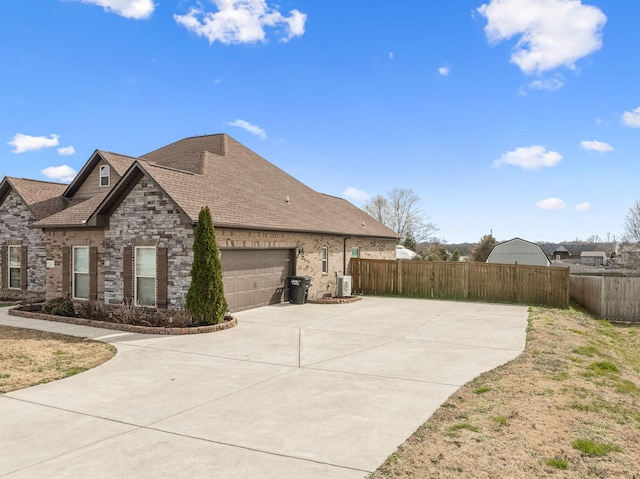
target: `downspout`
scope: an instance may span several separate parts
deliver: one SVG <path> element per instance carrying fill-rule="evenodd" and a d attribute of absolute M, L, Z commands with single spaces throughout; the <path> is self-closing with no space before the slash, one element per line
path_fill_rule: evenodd
<path fill-rule="evenodd" d="M 350 236 L 345 236 L 343 239 L 343 276 L 346 276 L 347 261 L 346 252 L 346 246 L 347 240 L 353 238 L 353 235 L 348 235 Z"/>

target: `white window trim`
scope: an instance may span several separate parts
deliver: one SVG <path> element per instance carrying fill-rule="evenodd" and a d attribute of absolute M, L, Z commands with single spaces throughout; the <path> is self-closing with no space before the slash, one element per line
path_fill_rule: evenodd
<path fill-rule="evenodd" d="M 8 245 L 7 250 L 7 276 L 8 288 L 11 289 L 18 290 L 22 289 L 22 262 L 21 253 L 22 255 L 21 245 Z M 11 269 L 16 269 L 19 271 L 20 285 L 19 287 L 11 287 Z M 20 260 L 19 264 L 17 266 L 11 262 L 11 252 L 12 248 L 17 248 L 19 252 Z"/>
<path fill-rule="evenodd" d="M 133 300 L 135 306 L 146 307 L 157 307 L 157 261 L 155 267 L 155 276 L 139 276 L 137 273 L 137 262 L 138 256 L 137 252 L 142 249 L 150 249 L 155 251 L 154 258 L 156 258 L 157 254 L 157 250 L 156 246 L 136 246 L 134 250 L 133 281 L 134 279 L 134 295 Z M 138 278 L 154 278 L 154 301 L 153 305 L 145 304 L 142 305 L 138 304 Z"/>
<path fill-rule="evenodd" d="M 321 252 L 321 268 L 322 274 L 328 274 L 328 247 L 324 246 L 326 247 L 322 247 Z"/>
<path fill-rule="evenodd" d="M 109 187 L 110 185 L 110 166 L 108 165 L 100 165 L 99 170 L 99 186 L 102 187 Z M 106 177 L 106 184 L 102 185 L 102 179 Z M 103 169 L 106 173 L 107 174 L 103 174 Z"/>
<path fill-rule="evenodd" d="M 89 272 L 90 266 L 90 261 L 89 246 L 74 246 L 72 249 L 72 272 L 71 270 L 72 278 L 72 298 L 80 300 L 88 300 L 90 295 L 90 276 Z M 76 288 L 76 279 L 75 250 L 78 249 L 85 249 L 87 257 L 87 277 L 88 285 L 87 283 L 89 294 L 87 297 L 79 297 L 75 296 Z M 79 274 L 84 274 L 83 272 Z"/>

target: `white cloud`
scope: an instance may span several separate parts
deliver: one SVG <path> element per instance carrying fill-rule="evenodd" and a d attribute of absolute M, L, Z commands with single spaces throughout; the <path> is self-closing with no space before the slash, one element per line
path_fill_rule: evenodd
<path fill-rule="evenodd" d="M 526 147 L 520 147 L 508 152 L 504 154 L 498 159 L 494 161 L 492 166 L 498 168 L 504 165 L 514 165 L 526 170 L 530 169 L 533 170 L 545 167 L 553 167 L 563 159 L 562 155 L 554 151 L 548 151 L 545 147 L 537 145 Z"/>
<path fill-rule="evenodd" d="M 566 204 L 563 200 L 556 198 L 549 198 L 537 202 L 535 205 L 537 208 L 545 210 L 555 210 L 562 209 L 566 208 Z"/>
<path fill-rule="evenodd" d="M 54 166 L 43 169 L 41 173 L 50 179 L 63 182 L 71 182 L 75 177 L 77 173 L 75 169 L 67 165 L 62 165 L 60 166 Z"/>
<path fill-rule="evenodd" d="M 394 59 L 394 54 L 393 52 L 389 52 L 388 55 L 389 59 L 392 60 Z"/>
<path fill-rule="evenodd" d="M 580 144 L 583 149 L 590 151 L 594 151 L 602 153 L 614 151 L 614 148 L 608 143 L 596 140 L 583 140 Z"/>
<path fill-rule="evenodd" d="M 307 15 L 295 9 L 289 12 L 289 16 L 285 16 L 276 9 L 269 6 L 265 0 L 211 0 L 217 8 L 218 12 L 205 12 L 199 7 L 193 7 L 184 15 L 174 14 L 174 21 L 200 36 L 207 38 L 210 44 L 216 41 L 226 44 L 265 42 L 265 27 L 274 27 L 282 30 L 281 41 L 287 41 L 294 37 L 304 35 Z"/>
<path fill-rule="evenodd" d="M 443 66 L 438 68 L 438 73 L 442 76 L 449 76 L 451 70 L 449 66 Z"/>
<path fill-rule="evenodd" d="M 532 81 L 528 86 L 529 89 L 543 90 L 550 91 L 556 91 L 564 86 L 564 78 L 560 75 L 556 75 L 555 77 L 548 79 L 540 79 Z"/>
<path fill-rule="evenodd" d="M 152 0 L 79 0 L 83 3 L 96 5 L 101 7 L 108 12 L 112 12 L 125 18 L 138 19 L 145 19 L 150 17 L 156 6 Z"/>
<path fill-rule="evenodd" d="M 640 106 L 630 111 L 625 111 L 622 116 L 622 123 L 629 127 L 636 128 L 640 128 Z"/>
<path fill-rule="evenodd" d="M 347 187 L 342 193 L 345 197 L 361 202 L 367 201 L 371 195 L 360 189 L 353 187 Z"/>
<path fill-rule="evenodd" d="M 12 140 L 7 143 L 15 148 L 11 151 L 17 154 L 31 151 L 35 151 L 46 148 L 55 147 L 59 145 L 59 136 L 54 134 L 49 135 L 49 137 L 42 136 L 36 137 L 19 133 L 17 133 Z"/>
<path fill-rule="evenodd" d="M 607 20 L 606 15 L 597 7 L 583 4 L 581 0 L 491 0 L 476 10 L 487 19 L 485 33 L 490 43 L 497 43 L 518 36 L 510 61 L 518 66 L 525 74 L 540 73 L 564 66 L 574 70 L 576 61 L 602 48 L 602 30 Z"/>
<path fill-rule="evenodd" d="M 242 128 L 259 137 L 262 139 L 267 139 L 266 133 L 263 129 L 244 120 L 238 119 L 228 123 L 228 125 Z"/>
<path fill-rule="evenodd" d="M 63 156 L 67 156 L 75 154 L 75 148 L 72 146 L 66 146 L 68 147 L 63 147 L 57 148 L 57 151 L 59 155 Z"/>
<path fill-rule="evenodd" d="M 591 205 L 589 202 L 585 202 L 578 204 L 575 208 L 576 211 L 581 212 L 585 212 L 591 210 L 592 206 Z"/>

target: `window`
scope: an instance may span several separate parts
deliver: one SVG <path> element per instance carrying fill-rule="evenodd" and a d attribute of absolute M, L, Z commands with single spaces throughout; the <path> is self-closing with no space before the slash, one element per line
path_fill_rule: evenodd
<path fill-rule="evenodd" d="M 360 256 L 360 252 L 359 247 L 352 247 L 351 252 L 351 257 L 354 258 L 359 258 Z"/>
<path fill-rule="evenodd" d="M 73 275 L 72 279 L 73 283 L 73 299 L 88 299 L 90 294 L 89 279 L 89 247 L 73 247 Z"/>
<path fill-rule="evenodd" d="M 138 306 L 156 306 L 156 247 L 135 247 L 135 304 Z"/>
<path fill-rule="evenodd" d="M 322 273 L 328 273 L 328 248 L 326 247 L 322 247 L 321 253 L 322 263 Z"/>
<path fill-rule="evenodd" d="M 100 166 L 100 186 L 102 187 L 109 186 L 110 182 L 110 167 L 107 165 L 104 165 Z"/>
<path fill-rule="evenodd" d="M 14 289 L 21 289 L 21 275 L 22 253 L 20 245 L 8 245 L 8 250 L 9 282 L 9 288 Z"/>

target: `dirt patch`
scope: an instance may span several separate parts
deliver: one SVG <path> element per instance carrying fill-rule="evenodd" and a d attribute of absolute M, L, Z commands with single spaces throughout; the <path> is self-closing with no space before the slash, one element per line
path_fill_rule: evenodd
<path fill-rule="evenodd" d="M 113 357 L 117 350 L 110 345 L 82 338 L 71 337 L 48 332 L 4 326 L 0 325 L 0 394 L 60 379 L 74 375 L 100 365 Z"/>
<path fill-rule="evenodd" d="M 481 376 L 459 390 L 374 473 L 370 478 L 493 478 L 500 477 L 625 478 L 640 477 L 640 326 L 616 326 L 595 319 L 577 309 L 563 310 L 532 307 L 526 348 L 523 354 L 513 361 Z"/>

